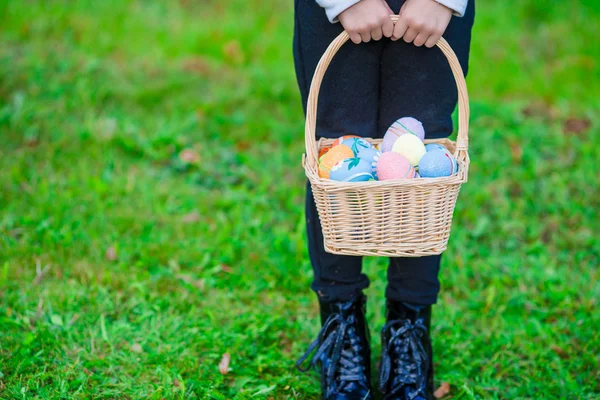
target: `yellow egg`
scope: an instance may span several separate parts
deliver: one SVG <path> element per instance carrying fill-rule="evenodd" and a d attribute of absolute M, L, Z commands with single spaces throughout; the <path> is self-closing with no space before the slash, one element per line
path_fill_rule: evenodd
<path fill-rule="evenodd" d="M 415 135 L 406 134 L 397 138 L 392 147 L 392 151 L 400 154 L 407 158 L 413 166 L 417 167 L 421 158 L 426 152 L 425 147 L 422 141 Z"/>
<path fill-rule="evenodd" d="M 320 157 L 318 163 L 318 172 L 320 177 L 328 179 L 330 178 L 330 173 L 331 169 L 337 162 L 345 159 L 354 157 L 354 153 L 348 146 L 344 145 L 338 145 L 333 147 L 327 152 Z"/>

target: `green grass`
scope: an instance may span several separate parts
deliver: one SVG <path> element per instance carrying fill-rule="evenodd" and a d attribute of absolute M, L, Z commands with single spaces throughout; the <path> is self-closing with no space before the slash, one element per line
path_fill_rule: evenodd
<path fill-rule="evenodd" d="M 303 118 L 291 60 L 292 1 L 190 1 L 7 1 L 0 4 L 0 319 L 0 399 L 84 398 L 317 399 L 319 390 L 316 374 L 299 375 L 292 365 L 318 331 L 316 300 L 309 288 L 312 273 L 306 256 L 303 221 Z M 437 381 L 450 381 L 454 399 L 599 398 L 600 198 L 598 163 L 600 156 L 600 27 L 600 8 L 595 0 L 555 2 L 489 0 L 478 5 L 469 80 L 471 103 L 471 173 L 459 199 L 451 241 L 443 265 L 443 289 L 434 322 Z M 382 326 L 386 260 L 369 259 L 365 268 L 371 277 L 369 315 L 374 339 Z M 216 367 L 225 351 L 232 355 L 230 374 L 222 376 Z M 198 162 L 183 162 L 179 153 L 187 148 L 196 153 Z M 375 361 L 381 346 L 374 340 Z M 587 129 L 565 129 L 578 123 Z"/>

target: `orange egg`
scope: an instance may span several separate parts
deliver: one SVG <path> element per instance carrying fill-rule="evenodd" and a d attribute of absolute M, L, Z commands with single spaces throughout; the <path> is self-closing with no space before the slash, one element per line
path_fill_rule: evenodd
<path fill-rule="evenodd" d="M 334 164 L 338 163 L 337 162 L 345 159 L 354 157 L 354 153 L 348 146 L 344 145 L 338 145 L 333 147 L 327 152 L 320 157 L 318 163 L 318 172 L 320 177 L 328 179 L 330 178 L 330 171 Z"/>
<path fill-rule="evenodd" d="M 341 144 L 344 140 L 351 138 L 359 138 L 359 136 L 352 134 L 348 135 L 345 135 L 338 138 L 333 142 L 332 146 L 336 146 Z"/>
<path fill-rule="evenodd" d="M 326 147 L 322 147 L 319 151 L 319 153 L 318 157 L 319 159 L 326 153 L 331 149 L 331 146 L 324 146 Z"/>

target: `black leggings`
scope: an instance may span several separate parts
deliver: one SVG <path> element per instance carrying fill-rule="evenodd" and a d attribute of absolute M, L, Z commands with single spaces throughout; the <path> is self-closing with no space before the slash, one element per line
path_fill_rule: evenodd
<path fill-rule="evenodd" d="M 423 123 L 427 138 L 447 137 L 453 132 L 451 115 L 458 101 L 455 83 L 446 59 L 439 49 L 418 48 L 401 40 L 394 42 L 385 39 L 357 45 L 348 42 L 335 56 L 327 72 L 321 88 L 318 106 L 317 136 L 332 138 L 351 133 L 367 137 L 382 137 L 389 126 L 397 119 L 404 116 L 413 116 Z M 337 301 L 353 299 L 370 284 L 368 278 L 362 271 L 362 258 L 329 254 L 324 250 L 322 230 L 309 184 L 306 199 L 306 220 L 309 254 L 314 272 L 312 288 L 323 301 Z M 323 10 L 312 0 L 295 0 L 294 58 L 297 78 L 305 111 L 311 79 L 318 62 L 328 45 L 342 30 L 342 25 L 329 23 Z M 415 258 L 391 258 L 388 270 L 388 283 L 386 295 L 391 300 L 419 304 L 435 304 L 440 287 L 438 278 L 441 256 Z M 466 75 L 467 70 L 472 27 L 474 18 L 474 4 L 471 0 L 463 18 L 453 17 L 444 36 L 454 50 Z M 398 12 L 404 0 L 387 0 L 393 11 Z"/>

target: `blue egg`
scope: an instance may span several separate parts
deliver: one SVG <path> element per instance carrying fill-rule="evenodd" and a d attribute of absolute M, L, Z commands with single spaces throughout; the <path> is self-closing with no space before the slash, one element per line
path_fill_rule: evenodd
<path fill-rule="evenodd" d="M 448 151 L 446 147 L 438 143 L 431 143 L 425 145 L 425 148 L 427 152 L 430 151 L 437 149 L 441 150 Z"/>
<path fill-rule="evenodd" d="M 360 138 L 349 138 L 344 140 L 341 144 L 345 145 L 351 148 L 354 153 L 355 157 L 357 157 L 360 150 L 368 148 L 373 147 L 367 140 Z"/>
<path fill-rule="evenodd" d="M 421 177 L 427 178 L 431 178 L 449 176 L 457 172 L 457 163 L 455 158 L 447 150 L 435 149 L 434 150 L 428 151 L 421 159 L 419 163 L 419 173 Z"/>
<path fill-rule="evenodd" d="M 371 163 L 365 160 L 358 158 L 348 158 L 338 162 L 331 168 L 330 179 L 335 181 L 350 182 L 358 182 L 374 180 Z"/>
<path fill-rule="evenodd" d="M 357 157 L 370 163 L 372 167 L 372 173 L 376 180 L 377 178 L 376 173 L 376 169 L 379 158 L 381 156 L 381 152 L 374 147 L 370 147 L 368 148 L 363 148 L 358 151 Z"/>

